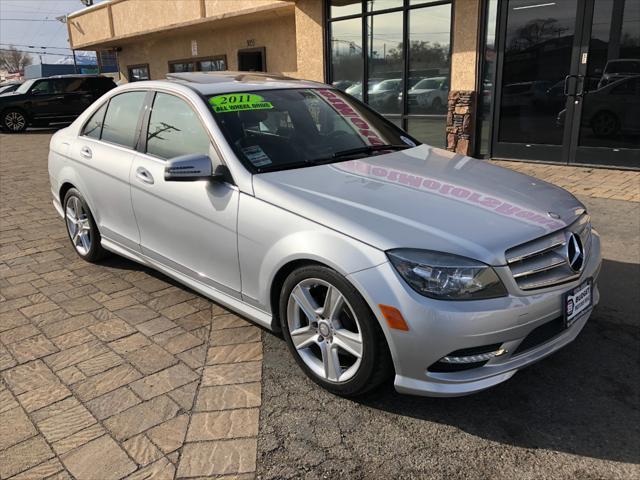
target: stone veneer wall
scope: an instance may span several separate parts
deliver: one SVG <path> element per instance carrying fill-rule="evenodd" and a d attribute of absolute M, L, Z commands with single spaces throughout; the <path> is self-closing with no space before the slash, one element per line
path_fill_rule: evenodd
<path fill-rule="evenodd" d="M 447 138 L 447 150 L 466 155 L 471 155 L 473 146 L 473 120 L 475 112 L 475 91 L 450 91 L 448 98 L 448 106 L 446 126 Z"/>

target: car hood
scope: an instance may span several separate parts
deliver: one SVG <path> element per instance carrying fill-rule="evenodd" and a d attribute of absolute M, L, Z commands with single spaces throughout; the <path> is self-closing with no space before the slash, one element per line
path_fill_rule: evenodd
<path fill-rule="evenodd" d="M 574 221 L 584 210 L 584 206 L 568 192 L 545 182 L 489 163 L 428 146 L 422 145 L 412 149 L 345 162 L 255 175 L 253 180 L 256 197 L 383 250 L 405 247 L 443 251 L 476 259 L 491 265 L 505 265 L 505 250 L 512 247 L 563 228 Z"/>
<path fill-rule="evenodd" d="M 26 95 L 15 91 L 11 91 L 13 92 L 9 92 L 0 94 L 0 100 L 7 101 L 12 101 L 22 99 Z"/>

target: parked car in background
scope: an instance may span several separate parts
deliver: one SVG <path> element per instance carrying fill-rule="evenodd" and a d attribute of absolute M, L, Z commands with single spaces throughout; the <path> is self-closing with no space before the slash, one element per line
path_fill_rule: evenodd
<path fill-rule="evenodd" d="M 65 75 L 27 80 L 23 83 L 13 92 L 0 96 L 0 127 L 12 133 L 21 132 L 30 126 L 46 126 L 51 123 L 72 121 L 77 117 L 98 98 L 116 86 L 113 80 L 109 77 L 97 75 Z"/>
<path fill-rule="evenodd" d="M 1 95 L 15 91 L 23 82 L 19 81 L 10 81 L 12 82 L 8 82 L 2 83 L 0 85 L 0 95 Z"/>
<path fill-rule="evenodd" d="M 386 79 L 379 82 L 370 87 L 368 94 L 368 104 L 380 112 L 390 113 L 394 112 L 399 104 L 398 101 L 398 95 L 402 90 L 403 83 L 401 78 L 395 78 L 391 79 Z"/>
<path fill-rule="evenodd" d="M 54 206 L 64 221 L 72 247 L 84 261 L 98 261 L 107 250 L 157 269 L 267 328 L 281 332 L 299 366 L 314 381 L 335 394 L 351 396 L 364 393 L 395 375 L 396 390 L 419 395 L 454 396 L 477 392 L 507 380 L 518 371 L 569 344 L 582 330 L 599 298 L 600 241 L 583 204 L 564 189 L 507 169 L 420 143 L 373 110 L 331 86 L 256 73 L 210 72 L 170 74 L 170 81 L 137 82 L 118 87 L 88 109 L 72 125 L 57 132 L 51 139 L 48 168 Z"/>
<path fill-rule="evenodd" d="M 640 75 L 640 59 L 617 59 L 613 60 L 609 60 L 606 64 L 598 84 L 598 88 L 601 88 L 613 82 L 627 77 Z"/>
<path fill-rule="evenodd" d="M 449 81 L 448 77 L 444 76 L 437 77 L 425 78 L 419 81 L 411 88 L 407 92 L 409 106 L 414 109 L 427 111 L 428 110 L 438 112 L 442 110 L 446 107 L 448 101 Z M 399 101 L 403 97 L 399 94 Z"/>
<path fill-rule="evenodd" d="M 640 135 L 640 83 L 640 75 L 620 79 L 585 95 L 583 103 L 582 120 L 582 126 L 590 128 L 596 137 L 609 137 L 619 134 Z M 566 108 L 558 113 L 557 122 L 558 126 L 564 126 L 566 115 Z"/>

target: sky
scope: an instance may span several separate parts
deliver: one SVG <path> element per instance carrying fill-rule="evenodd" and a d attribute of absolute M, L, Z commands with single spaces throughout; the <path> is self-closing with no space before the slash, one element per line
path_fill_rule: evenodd
<path fill-rule="evenodd" d="M 65 55 L 71 55 L 69 48 L 67 26 L 54 18 L 85 8 L 80 0 L 0 0 L 0 48 L 5 49 L 10 45 L 14 45 L 17 49 L 32 52 L 33 63 L 40 63 L 40 56 L 37 52 L 50 52 L 50 54 L 42 54 L 42 63 L 55 63 L 65 59 Z M 30 45 L 37 48 L 29 48 Z"/>

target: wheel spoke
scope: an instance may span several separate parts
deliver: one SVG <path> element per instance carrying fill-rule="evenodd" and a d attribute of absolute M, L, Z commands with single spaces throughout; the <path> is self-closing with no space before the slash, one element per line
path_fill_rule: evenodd
<path fill-rule="evenodd" d="M 337 347 L 357 358 L 361 358 L 362 354 L 362 338 L 360 334 L 352 332 L 343 328 L 335 329 L 333 342 Z"/>
<path fill-rule="evenodd" d="M 74 224 L 76 224 L 78 220 L 77 221 L 76 213 L 73 209 L 70 204 L 71 203 L 70 201 L 67 207 L 66 212 L 67 219 L 73 223 Z"/>
<path fill-rule="evenodd" d="M 338 381 L 342 373 L 342 370 L 340 366 L 337 349 L 333 347 L 326 342 L 321 342 L 320 346 L 325 375 L 326 378 L 332 381 Z"/>
<path fill-rule="evenodd" d="M 327 319 L 333 320 L 337 319 L 340 311 L 344 303 L 344 298 L 338 289 L 330 285 L 327 290 L 322 313 L 322 316 Z"/>
<path fill-rule="evenodd" d="M 89 237 L 87 233 L 80 233 L 79 237 L 82 244 L 82 245 L 86 251 L 87 252 L 88 252 L 90 248 L 90 244 Z"/>
<path fill-rule="evenodd" d="M 292 297 L 308 319 L 309 323 L 316 320 L 316 312 L 318 308 L 315 301 L 311 296 L 309 290 L 298 285 L 293 290 L 291 294 Z"/>
<path fill-rule="evenodd" d="M 318 335 L 316 331 L 309 326 L 307 326 L 295 330 L 290 333 L 292 341 L 296 349 L 300 350 L 309 346 L 316 342 L 316 339 Z"/>

